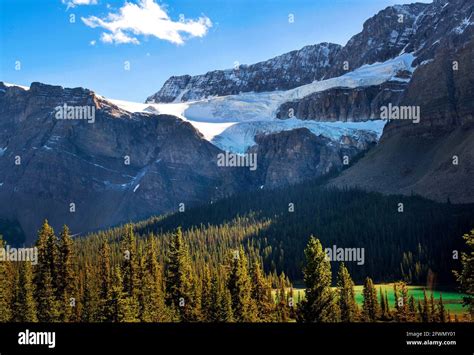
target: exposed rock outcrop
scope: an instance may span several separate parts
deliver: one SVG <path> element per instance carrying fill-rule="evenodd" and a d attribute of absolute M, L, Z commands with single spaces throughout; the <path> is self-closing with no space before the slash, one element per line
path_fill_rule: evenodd
<path fill-rule="evenodd" d="M 451 17 L 438 22 L 451 22 L 451 28 L 440 40 L 433 54 L 433 58 L 418 67 L 401 101 L 400 105 L 415 105 L 420 107 L 421 116 L 420 123 L 394 121 L 387 124 L 379 145 L 356 164 L 331 182 L 333 186 L 356 186 L 385 193 L 419 194 L 443 202 L 449 200 L 454 203 L 474 203 L 474 197 L 474 117 L 474 26 L 468 25 L 461 27 L 455 25 L 460 18 L 455 16 L 459 7 L 466 10 L 463 16 L 467 18 L 472 15 L 474 3 L 466 1 L 451 1 L 443 9 L 451 8 Z M 440 6 L 439 1 L 432 6 Z"/>
<path fill-rule="evenodd" d="M 344 137 L 338 142 L 334 142 L 323 136 L 316 136 L 306 128 L 299 128 L 294 130 L 256 136 L 256 145 L 249 149 L 249 153 L 256 153 L 259 159 L 258 163 L 260 167 L 257 171 L 254 178 L 258 184 L 266 188 L 274 188 L 296 183 L 313 178 L 317 178 L 330 172 L 342 169 L 345 156 L 348 161 L 362 151 L 370 148 L 371 144 L 367 142 L 363 147 L 349 137 Z"/>
<path fill-rule="evenodd" d="M 19 220 L 30 241 L 42 219 L 47 217 L 56 228 L 66 222 L 75 232 L 82 232 L 177 209 L 179 203 L 191 204 L 206 201 L 229 194 L 242 187 L 237 174 L 217 167 L 216 160 L 219 149 L 203 139 L 191 125 L 173 116 L 146 114 L 131 114 L 118 108 L 86 89 L 68 89 L 36 83 L 28 90 L 0 85 L 0 202 L 0 215 Z M 59 120 L 55 118 L 55 107 L 65 104 L 72 106 L 86 106 L 95 108 L 95 121 L 91 124 L 84 120 Z"/>
<path fill-rule="evenodd" d="M 276 117 L 283 119 L 293 117 L 305 120 L 328 121 L 364 121 L 370 119 L 380 118 L 380 107 L 391 103 L 395 105 L 399 103 L 403 92 L 407 85 L 407 82 L 401 81 L 389 81 L 380 85 L 354 88 L 336 88 L 311 94 L 300 100 L 287 102 L 280 106 Z"/>
<path fill-rule="evenodd" d="M 187 75 L 179 76 L 174 76 L 168 79 L 160 90 L 155 94 L 147 98 L 146 102 L 158 102 L 187 101 L 201 99 L 211 96 L 220 96 L 237 94 L 241 92 L 258 92 L 280 90 L 286 90 L 318 80 L 324 77 L 329 69 L 334 65 L 334 60 L 341 48 L 340 44 L 322 43 L 305 47 L 301 49 L 287 53 L 269 60 L 251 65 L 241 65 L 233 69 L 212 71 L 202 75 L 192 76 Z"/>

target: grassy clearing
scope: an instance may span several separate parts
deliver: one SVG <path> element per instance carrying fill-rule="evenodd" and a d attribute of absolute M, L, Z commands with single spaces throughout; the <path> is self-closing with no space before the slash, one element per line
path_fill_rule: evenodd
<path fill-rule="evenodd" d="M 433 295 L 436 303 L 439 299 L 440 294 L 442 294 L 444 306 L 452 315 L 456 314 L 458 315 L 467 313 L 467 309 L 462 306 L 462 297 L 467 295 L 455 291 L 443 290 L 444 291 L 437 290 L 433 290 Z M 395 299 L 394 295 L 393 282 L 388 284 L 376 284 L 377 293 L 379 293 L 381 288 L 383 292 L 387 291 L 389 303 L 391 308 L 394 308 Z M 415 300 L 423 301 L 423 291 L 424 287 L 420 286 L 408 286 L 409 294 L 414 296 Z M 354 287 L 356 295 L 356 301 L 359 306 L 362 306 L 363 298 L 362 292 L 363 288 L 361 284 Z M 293 290 L 295 303 L 304 298 L 304 288 L 296 288 Z M 431 291 L 427 289 L 427 296 L 430 297 Z"/>

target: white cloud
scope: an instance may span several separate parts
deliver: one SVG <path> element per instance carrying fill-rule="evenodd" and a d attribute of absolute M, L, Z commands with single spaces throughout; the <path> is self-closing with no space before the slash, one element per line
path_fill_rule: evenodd
<path fill-rule="evenodd" d="M 86 18 L 82 17 L 82 21 L 88 26 L 92 28 L 100 27 L 108 31 L 101 34 L 101 41 L 108 43 L 113 43 L 120 44 L 127 43 L 140 44 L 138 36 L 152 36 L 176 44 L 183 44 L 186 39 L 193 37 L 202 37 L 206 35 L 208 30 L 212 25 L 211 20 L 205 16 L 200 17 L 196 20 L 188 19 L 181 17 L 179 21 L 172 21 L 164 9 L 152 0 L 142 0 L 137 4 L 126 2 L 124 6 L 120 8 L 118 13 L 109 13 L 106 17 L 102 18 L 91 16 Z"/>
<path fill-rule="evenodd" d="M 62 0 L 63 5 L 64 4 L 67 4 L 67 9 L 72 8 L 76 6 L 83 5 L 95 5 L 97 4 L 97 0 Z"/>

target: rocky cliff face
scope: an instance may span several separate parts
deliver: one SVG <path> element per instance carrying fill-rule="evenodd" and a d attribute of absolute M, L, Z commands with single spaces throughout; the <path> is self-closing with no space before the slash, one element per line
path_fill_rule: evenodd
<path fill-rule="evenodd" d="M 188 75 L 180 76 L 174 76 L 167 80 L 161 89 L 155 94 L 147 98 L 146 102 L 170 102 L 175 101 L 182 102 L 206 98 L 210 96 L 220 96 L 237 94 L 241 92 L 258 92 L 290 89 L 323 78 L 334 63 L 334 60 L 341 48 L 338 44 L 322 43 L 315 45 L 307 46 L 299 50 L 290 52 L 263 62 L 250 65 L 241 65 L 233 69 L 212 71 L 205 74 L 192 77 Z"/>
<path fill-rule="evenodd" d="M 243 92 L 259 92 L 291 89 L 314 81 L 338 76 L 366 64 L 381 62 L 394 57 L 403 51 L 412 52 L 416 44 L 412 39 L 419 25 L 419 17 L 429 8 L 428 4 L 417 3 L 413 4 L 389 7 L 375 15 L 364 23 L 363 31 L 355 36 L 343 47 L 339 45 L 330 43 L 323 43 L 305 47 L 300 50 L 290 52 L 266 61 L 251 65 L 242 65 L 233 70 L 218 70 L 195 76 L 184 75 L 170 77 L 157 93 L 147 98 L 146 102 L 181 102 L 206 98 L 210 96 L 234 95 Z"/>
<path fill-rule="evenodd" d="M 413 72 L 400 72 L 395 79 L 380 85 L 354 88 L 339 87 L 312 94 L 294 101 L 283 103 L 277 111 L 277 118 L 295 117 L 303 120 L 334 121 L 356 121 L 380 117 L 380 106 L 394 105 L 420 107 L 421 123 L 392 121 L 386 127 L 379 145 L 354 166 L 344 172 L 333 184 L 339 186 L 358 186 L 387 193 L 418 193 L 444 202 L 449 197 L 452 202 L 474 202 L 474 193 L 468 180 L 473 176 L 472 155 L 472 125 L 474 106 L 472 35 L 474 24 L 473 11 L 474 3 L 469 0 L 435 0 L 430 4 L 413 4 L 388 7 L 366 21 L 361 32 L 350 39 L 344 47 L 336 50 L 330 64 L 318 78 L 325 79 L 342 75 L 366 64 L 384 61 L 404 53 L 414 53 Z M 452 165 L 454 157 L 462 158 L 460 165 Z M 195 90 L 190 80 L 186 85 L 186 90 Z M 289 132 L 271 137 L 284 139 Z M 200 81 L 198 88 L 205 91 L 207 86 Z M 260 139 L 260 149 L 270 145 Z M 272 141 L 276 145 L 282 142 Z"/>
<path fill-rule="evenodd" d="M 473 5 L 472 1 L 460 0 L 438 0 L 430 4 L 412 4 L 388 7 L 366 21 L 362 32 L 352 37 L 349 41 L 338 53 L 331 68 L 327 73 L 328 77 L 338 76 L 366 64 L 385 61 L 403 53 L 413 53 L 415 57 L 413 67 L 421 67 L 431 62 L 442 46 L 455 46 L 468 41 L 470 28 L 474 22 L 472 18 Z M 410 81 L 411 73 L 401 72 L 397 84 L 381 85 L 378 89 L 373 87 L 351 90 L 340 88 L 309 96 L 297 101 L 285 103 L 280 107 L 278 117 L 286 118 L 290 109 L 296 118 L 322 120 L 355 120 L 380 117 L 378 113 L 380 107 L 390 101 L 394 106 L 399 103 L 406 85 Z M 432 87 L 425 82 L 426 87 L 411 88 L 417 93 L 413 97 L 420 103 L 426 101 L 417 96 L 420 94 L 428 99 Z M 446 64 L 441 75 L 451 72 L 450 65 Z M 347 100 L 340 97 L 341 93 L 347 96 Z M 442 94 L 447 98 L 447 91 Z"/>
<path fill-rule="evenodd" d="M 70 225 L 75 232 L 82 232 L 148 216 L 155 213 L 176 210 L 179 203 L 191 204 L 210 200 L 233 192 L 242 186 L 237 175 L 216 166 L 216 159 L 219 149 L 203 139 L 192 126 L 172 116 L 145 114 L 131 114 L 120 109 L 85 89 L 65 89 L 33 82 L 29 91 L 0 84 L 0 214 L 5 217 L 18 219 L 27 235 L 27 239 L 31 241 L 42 219 L 47 218 L 57 227 L 64 223 Z M 95 109 L 95 123 L 75 119 L 58 121 L 55 116 L 55 107 L 65 105 L 77 107 L 87 106 Z"/>
<path fill-rule="evenodd" d="M 328 121 L 364 121 L 370 119 L 380 118 L 380 107 L 385 106 L 391 103 L 394 105 L 398 104 L 404 90 L 407 86 L 407 82 L 403 81 L 389 81 L 380 85 L 354 88 L 342 88 L 340 87 L 314 93 L 299 100 L 287 102 L 280 106 L 277 113 L 277 118 L 283 119 L 294 117 L 305 120 Z"/>
<path fill-rule="evenodd" d="M 400 105 L 414 105 L 420 107 L 421 116 L 420 123 L 394 121 L 387 124 L 379 145 L 356 164 L 330 183 L 337 186 L 355 186 L 387 193 L 419 194 L 440 201 L 450 201 L 456 203 L 474 203 L 474 187 L 471 180 L 474 175 L 474 58 L 474 27 L 471 21 L 474 4 L 470 1 L 459 1 L 444 2 L 437 1 L 431 6 L 420 21 L 434 21 L 430 27 L 426 22 L 426 42 L 425 47 L 432 44 L 431 40 L 439 32 L 438 27 L 442 28 L 443 36 L 438 38 L 433 48 L 428 50 L 420 50 L 424 59 L 415 71 L 412 79 L 401 100 Z"/>
<path fill-rule="evenodd" d="M 341 157 L 346 154 L 351 156 L 365 149 L 376 137 L 371 136 L 355 138 L 343 137 L 337 142 L 329 142 L 328 138 L 318 137 L 306 130 L 259 137 L 257 143 L 249 152 L 257 153 L 258 170 L 252 171 L 247 167 L 218 166 L 218 155 L 224 152 L 203 138 L 192 125 L 174 116 L 151 113 L 132 113 L 123 110 L 89 90 L 80 88 L 70 89 L 33 82 L 29 90 L 0 83 L 0 202 L 0 217 L 19 222 L 26 235 L 26 243 L 32 241 L 43 219 L 47 218 L 55 228 L 59 228 L 66 222 L 76 234 L 176 210 L 182 202 L 185 208 L 195 204 L 206 203 L 230 194 L 264 186 L 269 188 L 297 182 L 325 174 L 330 168 L 341 168 Z M 58 119 L 57 112 L 65 105 L 70 109 L 86 108 L 94 115 L 80 118 L 78 111 Z"/>
<path fill-rule="evenodd" d="M 256 172 L 254 179 L 263 188 L 274 188 L 298 183 L 311 178 L 319 177 L 333 171 L 337 171 L 343 169 L 344 159 L 350 160 L 362 151 L 369 149 L 376 142 L 364 141 L 363 146 L 349 137 L 342 137 L 339 142 L 334 142 L 323 136 L 316 136 L 306 128 L 299 128 L 294 130 L 256 136 L 256 145 L 250 148 L 249 152 L 258 154 L 260 168 Z"/>
<path fill-rule="evenodd" d="M 152 105 L 143 113 L 129 113 L 90 91 L 82 88 L 71 89 L 35 83 L 28 90 L 0 83 L 0 218 L 18 220 L 31 242 L 43 218 L 48 218 L 56 228 L 66 223 L 79 233 L 178 209 L 180 202 L 186 205 L 204 203 L 235 192 L 262 187 L 272 188 L 320 176 L 333 169 L 341 169 L 344 155 L 350 158 L 372 146 L 376 139 L 372 137 L 355 138 L 346 136 L 337 141 L 316 135 L 303 128 L 257 135 L 249 153 L 257 153 L 258 169 L 253 172 L 246 169 L 219 167 L 216 162 L 220 149 L 207 141 L 188 123 L 174 116 L 159 114 Z M 413 52 L 416 57 L 414 72 L 401 72 L 393 79 L 382 84 L 355 88 L 337 87 L 282 104 L 277 115 L 286 119 L 291 109 L 296 118 L 331 121 L 354 121 L 377 117 L 380 106 L 388 104 L 420 107 L 420 123 L 392 121 L 387 124 L 379 144 L 329 184 L 336 186 L 356 186 L 385 193 L 415 193 L 441 201 L 474 202 L 474 116 L 474 49 L 473 2 L 469 0 L 452 0 L 387 8 L 365 23 L 363 33 L 356 35 L 342 50 L 338 45 L 324 44 L 312 46 L 251 66 L 241 66 L 238 71 L 217 71 L 195 77 L 185 76 L 170 79 L 164 88 L 147 100 L 164 102 L 193 100 L 211 95 L 225 95 L 246 91 L 265 91 L 289 88 L 343 73 L 342 64 L 349 57 L 349 68 L 387 59 L 403 52 Z M 56 119 L 57 107 L 93 108 L 94 120 Z"/>
<path fill-rule="evenodd" d="M 419 18 L 421 14 L 429 8 L 429 4 L 416 3 L 411 4 L 392 6 L 388 7 L 367 20 L 363 25 L 363 30 L 359 33 L 353 36 L 338 54 L 331 69 L 328 73 L 329 77 L 338 76 L 355 69 L 365 64 L 369 64 L 377 62 L 382 62 L 386 60 L 397 56 L 402 52 L 408 53 L 413 52 L 415 45 L 413 38 L 417 31 Z"/>

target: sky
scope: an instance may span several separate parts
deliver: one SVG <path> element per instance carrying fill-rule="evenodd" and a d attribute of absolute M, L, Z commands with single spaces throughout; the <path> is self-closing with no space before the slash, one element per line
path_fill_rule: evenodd
<path fill-rule="evenodd" d="M 387 6 L 415 2 L 408 0 L 162 0 L 0 0 L 0 81 L 28 86 L 35 81 L 66 87 L 85 87 L 109 98 L 141 102 L 157 91 L 170 76 L 188 74 L 192 75 L 201 74 L 211 70 L 232 68 L 236 64 L 251 64 L 318 42 L 331 42 L 343 45 L 355 34 L 361 31 L 363 22 Z"/>

